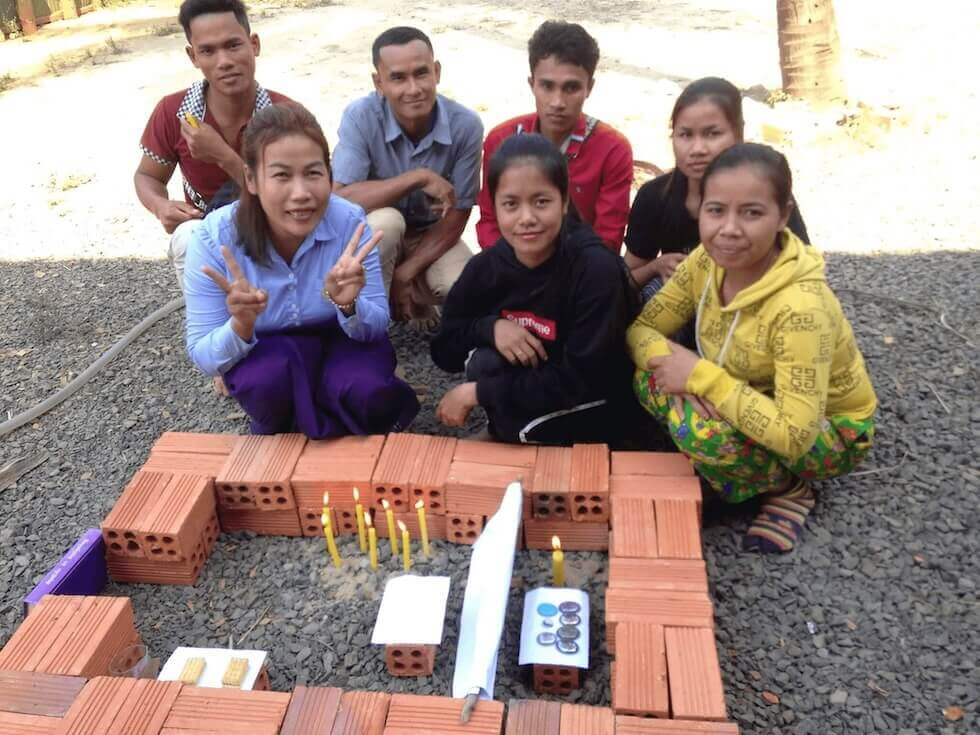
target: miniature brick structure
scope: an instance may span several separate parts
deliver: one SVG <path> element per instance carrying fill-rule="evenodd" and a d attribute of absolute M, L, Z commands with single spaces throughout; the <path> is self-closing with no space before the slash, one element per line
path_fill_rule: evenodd
<path fill-rule="evenodd" d="M 532 687 L 533 691 L 540 694 L 561 695 L 566 695 L 581 686 L 581 670 L 575 667 L 567 667 L 542 664 L 533 664 L 532 669 Z"/>
<path fill-rule="evenodd" d="M 560 720 L 560 735 L 614 735 L 615 727 L 615 717 L 612 710 L 608 708 L 569 704 L 562 703 L 561 707 Z"/>
<path fill-rule="evenodd" d="M 531 483 L 529 510 L 531 515 L 525 514 L 525 518 L 532 518 L 538 520 L 570 520 L 570 488 L 572 464 L 572 449 L 563 447 L 539 447 Z"/>
<path fill-rule="evenodd" d="M 330 733 L 339 710 L 343 690 L 333 687 L 308 687 L 300 685 L 294 689 L 283 723 L 280 735 L 308 735 L 312 733 Z"/>
<path fill-rule="evenodd" d="M 342 694 L 340 705 L 330 735 L 383 735 L 391 698 L 390 694 L 382 692 L 349 691 Z"/>
<path fill-rule="evenodd" d="M 201 733 L 247 733 L 251 735 L 278 735 L 290 700 L 290 694 L 270 691 L 246 691 L 224 688 L 202 688 L 191 686 L 182 686 L 163 725 L 161 735 L 172 731 Z"/>
<path fill-rule="evenodd" d="M 46 595 L 17 629 L 0 652 L 0 670 L 10 670 L 90 677 L 109 674 L 109 662 L 122 650 L 141 641 L 134 624 L 133 609 L 128 597 L 95 597 Z"/>
<path fill-rule="evenodd" d="M 73 702 L 82 690 L 86 682 L 85 678 L 77 677 L 14 670 L 0 672 L 0 712 L 51 718 L 61 718 L 67 713 Z M 0 726 L 0 732 L 6 731 Z"/>
<path fill-rule="evenodd" d="M 481 534 L 485 521 L 483 516 L 464 515 L 451 513 L 446 515 L 446 536 L 448 541 L 460 544 L 474 544 Z"/>
<path fill-rule="evenodd" d="M 650 623 L 631 623 L 619 623 L 617 630 L 619 653 L 613 663 L 614 679 L 612 686 L 612 708 L 616 713 L 667 718 L 670 710 L 664 626 Z"/>
<path fill-rule="evenodd" d="M 462 700 L 445 697 L 393 694 L 391 699 L 383 735 L 420 735 L 424 733 L 443 735 L 501 735 L 504 718 L 504 704 L 490 700 L 481 700 L 473 711 L 468 723 L 460 723 Z"/>
<path fill-rule="evenodd" d="M 410 677 L 429 676 L 433 674 L 437 645 L 424 645 L 400 644 L 398 645 L 386 645 L 384 651 L 385 661 L 387 670 L 390 675 L 400 677 Z"/>
<path fill-rule="evenodd" d="M 561 706 L 558 702 L 539 700 L 512 700 L 507 703 L 507 715 L 505 731 L 506 735 L 560 735 L 560 716 Z"/>
<path fill-rule="evenodd" d="M 240 437 L 224 465 L 215 477 L 215 488 L 221 510 L 240 512 L 249 510 L 278 511 L 297 508 L 290 480 L 308 439 L 303 434 L 278 434 L 269 436 L 251 435 Z"/>
<path fill-rule="evenodd" d="M 98 677 L 90 680 L 73 704 L 56 731 L 60 735 L 105 735 L 109 733 L 124 733 L 128 735 L 157 735 L 161 730 L 183 686 L 177 682 L 163 682 L 154 680 L 119 677 Z"/>
<path fill-rule="evenodd" d="M 725 720 L 727 716 L 721 673 L 716 648 L 713 628 L 667 627 L 665 631 L 667 666 L 669 671 L 671 708 L 674 718 L 681 719 Z"/>
<path fill-rule="evenodd" d="M 610 453 L 607 444 L 577 444 L 572 447 L 571 459 L 570 494 L 571 505 L 570 510 L 572 520 L 582 522 L 608 522 L 610 517 L 609 498 Z"/>

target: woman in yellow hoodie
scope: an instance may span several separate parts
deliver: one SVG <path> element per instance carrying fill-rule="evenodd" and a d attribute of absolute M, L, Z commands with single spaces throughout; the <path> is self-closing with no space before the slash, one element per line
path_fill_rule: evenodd
<path fill-rule="evenodd" d="M 747 549 L 767 552 L 792 550 L 815 500 L 809 481 L 847 474 L 865 457 L 873 441 L 876 398 L 851 328 L 825 279 L 823 257 L 786 228 L 792 207 L 791 174 L 785 157 L 767 146 L 747 143 L 728 148 L 711 163 L 703 176 L 699 228 L 702 243 L 684 261 L 631 326 L 626 337 L 636 367 L 634 389 L 644 408 L 667 425 L 678 448 L 690 457 L 700 474 L 730 503 L 762 495 L 764 502 L 742 545 Z M 697 354 L 667 339 L 692 318 L 696 319 Z"/>

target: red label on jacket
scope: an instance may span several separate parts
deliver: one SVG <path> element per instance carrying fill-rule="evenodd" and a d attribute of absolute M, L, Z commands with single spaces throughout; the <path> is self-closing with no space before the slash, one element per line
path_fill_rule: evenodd
<path fill-rule="evenodd" d="M 542 339 L 550 341 L 555 341 L 557 337 L 557 331 L 555 321 L 540 317 L 529 311 L 521 311 L 501 310 L 502 317 L 516 323 L 534 333 Z"/>

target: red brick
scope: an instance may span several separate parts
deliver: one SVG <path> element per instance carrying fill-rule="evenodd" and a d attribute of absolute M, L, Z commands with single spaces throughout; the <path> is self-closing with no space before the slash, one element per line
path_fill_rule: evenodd
<path fill-rule="evenodd" d="M 696 502 L 665 499 L 655 502 L 657 530 L 658 554 L 660 558 L 677 559 L 702 559 L 702 551 L 699 510 Z"/>
<path fill-rule="evenodd" d="M 430 540 L 446 540 L 447 515 L 430 515 L 426 514 L 426 523 Z M 408 529 L 413 546 L 421 541 L 419 520 L 416 512 L 410 513 L 394 513 L 397 532 L 397 521 L 402 521 Z M 383 513 L 376 511 L 372 518 L 379 538 L 388 538 L 387 522 Z"/>
<path fill-rule="evenodd" d="M 341 697 L 343 693 L 341 689 L 332 687 L 308 687 L 300 685 L 294 688 L 281 730 L 281 735 L 329 735 L 340 706 Z"/>
<path fill-rule="evenodd" d="M 178 562 L 161 562 L 153 560 L 112 555 L 108 555 L 106 560 L 109 576 L 117 582 L 191 585 L 195 584 L 215 544 L 220 532 L 217 515 L 212 515 L 201 534 L 197 544 L 187 560 Z"/>
<path fill-rule="evenodd" d="M 413 502 L 410 496 L 412 486 L 420 472 L 420 464 L 427 453 L 431 437 L 422 435 L 405 433 L 393 433 L 388 436 L 372 476 L 373 499 L 365 501 L 380 509 L 382 499 L 386 499 L 395 512 L 407 512 Z"/>
<path fill-rule="evenodd" d="M 667 499 L 672 500 L 690 501 L 696 503 L 700 514 L 702 497 L 700 482 L 697 477 L 669 477 L 634 475 L 611 475 L 610 480 L 610 491 L 613 498 L 620 497 L 641 497 L 654 501 Z"/>
<path fill-rule="evenodd" d="M 612 495 L 612 530 L 610 548 L 610 557 L 653 558 L 658 557 L 658 535 L 654 503 L 646 498 Z"/>
<path fill-rule="evenodd" d="M 446 697 L 393 694 L 389 705 L 384 735 L 419 735 L 423 734 L 442 735 L 501 735 L 505 709 L 502 703 L 490 700 L 480 700 L 473 711 L 468 723 L 460 723 L 460 716 L 463 700 Z"/>
<path fill-rule="evenodd" d="M 56 727 L 60 724 L 61 720 L 53 717 L 6 712 L 0 711 L 0 732 L 4 735 L 53 735 Z"/>
<path fill-rule="evenodd" d="M 302 434 L 277 434 L 272 436 L 250 435 L 241 437 L 215 479 L 215 487 L 220 505 L 227 509 L 253 509 L 273 511 L 295 509 L 296 505 L 291 484 L 291 478 L 307 440 Z"/>
<path fill-rule="evenodd" d="M 417 500 L 423 500 L 427 511 L 431 515 L 444 514 L 446 510 L 446 485 L 457 441 L 454 437 L 434 437 L 430 439 L 417 471 L 410 484 L 409 510 L 413 510 Z"/>
<path fill-rule="evenodd" d="M 223 433 L 200 433 L 167 431 L 163 433 L 156 441 L 151 448 L 151 453 L 174 453 L 189 454 L 222 455 L 226 457 L 231 453 L 240 435 Z"/>
<path fill-rule="evenodd" d="M 561 735 L 614 735 L 615 725 L 615 718 L 612 710 L 608 708 L 569 704 L 561 704 L 561 720 L 560 731 Z"/>
<path fill-rule="evenodd" d="M 572 462 L 570 480 L 570 511 L 572 520 L 593 522 L 609 520 L 609 480 L 610 462 L 608 445 L 602 444 L 577 444 L 572 446 Z"/>
<path fill-rule="evenodd" d="M 611 475 L 626 475 L 677 476 L 691 476 L 695 474 L 692 464 L 685 454 L 677 452 L 636 452 L 619 451 L 611 453 Z"/>
<path fill-rule="evenodd" d="M 0 712 L 4 712 L 58 718 L 63 717 L 86 683 L 84 678 L 78 677 L 21 671 L 0 671 Z"/>
<path fill-rule="evenodd" d="M 384 435 L 350 436 L 333 439 L 308 441 L 294 469 L 291 481 L 297 504 L 304 507 L 322 507 L 322 496 L 325 491 L 330 493 L 330 507 L 354 511 L 353 489 L 358 488 L 366 508 L 371 506 L 371 478 L 385 442 Z"/>
<path fill-rule="evenodd" d="M 218 512 L 221 528 L 225 532 L 231 532 L 247 530 L 262 535 L 303 536 L 303 532 L 298 513 L 297 508 L 290 508 L 279 510 L 265 510 L 247 509 L 229 510 L 219 506 Z"/>
<path fill-rule="evenodd" d="M 507 703 L 507 717 L 505 731 L 506 735 L 560 735 L 561 704 L 557 702 L 540 700 L 512 700 Z"/>
<path fill-rule="evenodd" d="M 290 700 L 290 694 L 286 693 L 263 691 L 249 691 L 227 688 L 220 689 L 185 686 L 180 691 L 166 719 L 162 735 L 169 730 L 186 730 L 209 735 L 226 735 L 230 733 L 247 733 L 251 735 L 278 735 Z"/>
<path fill-rule="evenodd" d="M 665 631 L 666 647 L 670 685 L 670 695 L 672 715 L 676 719 L 715 720 L 723 721 L 727 718 L 722 678 L 715 643 L 714 630 L 709 627 L 698 628 L 690 627 L 667 627 Z"/>
<path fill-rule="evenodd" d="M 225 454 L 208 454 L 165 452 L 151 452 L 141 470 L 147 472 L 160 472 L 172 474 L 187 474 L 198 475 L 214 479 L 225 464 L 229 455 Z"/>
<path fill-rule="evenodd" d="M 552 537 L 557 535 L 561 541 L 562 549 L 566 551 L 596 551 L 609 549 L 609 529 L 607 523 L 587 523 L 564 520 L 552 520 L 548 521 L 531 519 L 524 521 L 524 537 L 527 549 L 552 550 Z"/>
<path fill-rule="evenodd" d="M 616 735 L 739 735 L 739 729 L 737 724 L 728 722 L 706 722 L 675 720 L 659 720 L 629 716 L 616 716 Z"/>
<path fill-rule="evenodd" d="M 451 467 L 446 483 L 446 502 L 447 512 L 477 514 L 491 516 L 496 513 L 503 499 L 508 485 L 512 482 L 526 478 L 530 479 L 528 468 L 514 465 L 510 466 L 454 461 Z"/>
<path fill-rule="evenodd" d="M 474 464 L 494 465 L 518 467 L 526 469 L 533 469 L 536 463 L 538 447 L 532 445 L 514 444 L 468 440 L 458 440 L 452 461 Z M 531 473 L 525 473 L 529 478 Z"/>
<path fill-rule="evenodd" d="M 542 664 L 534 664 L 532 668 L 532 688 L 535 693 L 562 696 L 566 695 L 581 687 L 581 670 L 577 668 Z"/>
<path fill-rule="evenodd" d="M 613 588 L 694 592 L 708 594 L 708 584 L 705 563 L 700 560 L 627 558 L 609 556 L 608 587 Z"/>
<path fill-rule="evenodd" d="M 432 645 L 423 645 L 401 644 L 399 645 L 386 645 L 384 651 L 385 662 L 388 673 L 393 676 L 402 677 L 432 676 L 438 646 Z"/>
<path fill-rule="evenodd" d="M 619 649 L 615 662 L 615 680 L 612 687 L 612 707 L 616 713 L 665 717 L 669 716 L 669 697 L 664 627 L 658 624 L 625 622 L 616 626 Z"/>
<path fill-rule="evenodd" d="M 342 694 L 340 707 L 332 729 L 329 735 L 383 735 L 387 715 L 391 698 L 390 694 L 381 692 L 349 691 Z"/>
<path fill-rule="evenodd" d="M 606 617 L 606 643 L 608 652 L 615 655 L 616 647 L 616 627 L 619 622 L 630 622 L 653 623 L 668 626 L 713 627 L 713 606 L 707 594 L 675 591 L 625 589 L 621 588 L 607 588 L 605 613 Z"/>
<path fill-rule="evenodd" d="M 547 520 L 569 520 L 571 516 L 569 511 L 572 462 L 572 449 L 563 447 L 539 447 L 530 489 L 531 497 L 531 515 L 534 519 Z"/>
<path fill-rule="evenodd" d="M 322 523 L 322 507 L 312 507 L 308 508 L 300 506 L 297 510 L 303 536 L 324 538 L 324 533 Z M 331 508 L 330 515 L 332 525 L 335 535 L 342 535 L 338 527 L 336 509 Z"/>
<path fill-rule="evenodd" d="M 483 516 L 477 515 L 446 514 L 446 537 L 449 542 L 469 545 L 474 544 L 482 532 L 485 520 Z"/>
<path fill-rule="evenodd" d="M 90 681 L 75 702 L 56 731 L 60 735 L 158 735 L 182 687 L 179 682 L 164 682 L 146 679 L 100 677 Z"/>
<path fill-rule="evenodd" d="M 146 518 L 173 476 L 169 473 L 149 472 L 142 470 L 136 473 L 127 485 L 109 513 L 101 524 L 102 533 L 108 554 L 126 556 L 137 558 L 147 558 L 147 552 L 141 541 L 139 528 L 142 521 Z"/>

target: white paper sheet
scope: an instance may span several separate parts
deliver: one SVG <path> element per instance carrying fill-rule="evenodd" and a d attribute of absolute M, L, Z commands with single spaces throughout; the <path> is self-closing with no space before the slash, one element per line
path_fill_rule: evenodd
<path fill-rule="evenodd" d="M 472 693 L 478 693 L 482 699 L 492 699 L 499 646 L 502 634 L 513 569 L 516 541 L 521 518 L 522 490 L 520 482 L 513 482 L 508 487 L 497 513 L 490 519 L 473 548 L 460 623 L 460 632 L 453 681 L 452 697 L 461 698 Z"/>
<path fill-rule="evenodd" d="M 405 575 L 390 579 L 385 587 L 371 642 L 377 645 L 401 644 L 436 645 L 441 644 L 451 577 L 439 576 L 422 577 L 415 575 Z"/>
<path fill-rule="evenodd" d="M 248 669 L 240 687 L 243 690 L 251 690 L 262 667 L 265 663 L 267 656 L 266 651 L 231 649 L 184 647 L 178 647 L 164 665 L 157 678 L 161 681 L 178 681 L 187 659 L 201 657 L 205 658 L 205 668 L 197 683 L 198 687 L 222 688 L 222 678 L 226 669 L 232 658 L 247 658 L 249 663 Z"/>
<path fill-rule="evenodd" d="M 543 587 L 528 591 L 525 597 L 521 635 L 519 665 L 540 664 L 588 669 L 589 659 L 589 597 L 582 589 Z M 544 645 L 538 642 L 538 636 L 543 633 L 549 633 L 556 636 L 560 627 L 560 612 L 552 617 L 539 613 L 539 607 L 547 604 L 557 609 L 562 602 L 573 602 L 579 604 L 580 610 L 574 614 L 581 620 L 576 626 L 580 636 L 574 641 L 578 646 L 578 652 L 573 654 L 561 652 L 554 643 Z"/>

